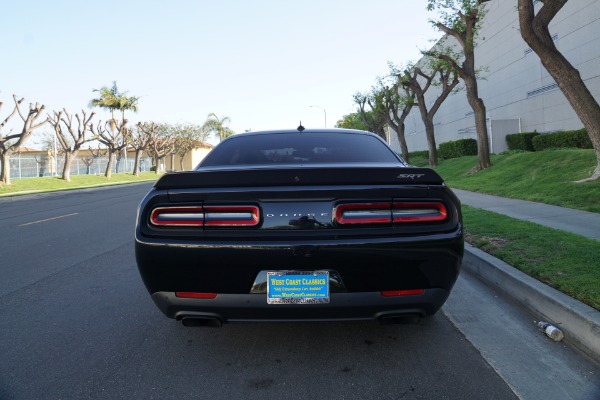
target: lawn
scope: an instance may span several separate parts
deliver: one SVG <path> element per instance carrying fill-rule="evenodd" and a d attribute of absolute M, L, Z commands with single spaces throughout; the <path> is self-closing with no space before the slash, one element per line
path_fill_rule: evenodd
<path fill-rule="evenodd" d="M 504 261 L 525 273 L 599 310 L 600 306 L 600 242 L 572 234 L 463 205 L 466 240 L 476 247 Z M 436 170 L 450 187 L 506 197 L 533 201 L 600 213 L 600 181 L 581 183 L 574 182 L 590 176 L 596 166 L 596 160 L 593 150 L 562 149 L 537 152 L 509 152 L 492 156 L 493 167 L 473 174 L 473 167 L 477 165 L 477 157 L 473 156 L 441 161 Z M 428 159 L 411 159 L 411 164 L 427 167 Z"/>
<path fill-rule="evenodd" d="M 600 242 L 577 235 L 549 228 L 532 223 L 511 218 L 503 215 L 474 208 L 463 205 L 463 212 L 466 240 L 473 245 L 531 276 L 595 308 L 600 311 Z"/>
<path fill-rule="evenodd" d="M 527 200 L 594 212 L 600 212 L 600 181 L 581 183 L 574 182 L 589 177 L 597 165 L 593 150 L 565 149 L 563 150 L 549 150 L 538 152 L 522 152 L 508 153 L 492 156 L 493 167 L 474 173 L 469 173 L 477 163 L 477 157 L 473 156 L 441 161 L 436 170 L 445 180 L 450 187 L 512 198 Z"/>
<path fill-rule="evenodd" d="M 105 186 L 139 182 L 156 180 L 160 176 L 153 172 L 145 172 L 136 177 L 129 173 L 112 174 L 111 180 L 101 175 L 76 175 L 71 177 L 71 182 L 67 182 L 57 177 L 28 178 L 24 179 L 12 179 L 10 185 L 0 184 L 0 196 L 5 196 L 65 190 L 70 190 L 88 187 Z"/>

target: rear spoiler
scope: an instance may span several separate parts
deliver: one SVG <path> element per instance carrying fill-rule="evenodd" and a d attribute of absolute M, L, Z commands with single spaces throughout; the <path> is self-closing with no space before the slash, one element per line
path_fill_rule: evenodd
<path fill-rule="evenodd" d="M 271 168 L 252 167 L 217 169 L 168 173 L 161 177 L 154 185 L 156 189 L 172 189 L 218 187 L 298 186 L 373 185 L 377 184 L 394 185 L 439 185 L 443 183 L 442 179 L 434 170 L 426 168 L 388 166 L 325 166 L 315 167 L 311 166 Z"/>

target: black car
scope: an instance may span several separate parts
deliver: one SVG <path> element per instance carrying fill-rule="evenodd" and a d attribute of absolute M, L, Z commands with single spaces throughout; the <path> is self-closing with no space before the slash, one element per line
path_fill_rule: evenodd
<path fill-rule="evenodd" d="M 268 322 L 375 320 L 389 323 L 408 316 L 428 316 L 438 311 L 447 298 L 459 272 L 464 249 L 462 220 L 459 201 L 434 170 L 409 166 L 377 135 L 363 131 L 334 129 L 326 130 L 302 130 L 294 130 L 245 133 L 229 137 L 214 148 L 194 171 L 166 174 L 158 180 L 139 207 L 135 237 L 136 260 L 141 276 L 155 303 L 168 317 L 183 321 L 185 326 L 220 326 L 225 322 L 264 321 Z"/>

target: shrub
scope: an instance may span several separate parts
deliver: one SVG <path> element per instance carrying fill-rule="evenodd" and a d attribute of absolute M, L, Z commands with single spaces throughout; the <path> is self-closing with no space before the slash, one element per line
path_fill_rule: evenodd
<path fill-rule="evenodd" d="M 535 132 L 526 132 L 522 133 L 510 134 L 506 136 L 506 140 L 509 150 L 517 150 L 534 151 L 533 138 L 540 134 L 534 131 Z"/>
<path fill-rule="evenodd" d="M 449 159 L 456 158 L 464 156 L 477 155 L 477 141 L 474 139 L 460 139 L 460 140 L 441 143 L 439 147 L 439 156 L 444 159 Z"/>
<path fill-rule="evenodd" d="M 555 132 L 555 133 L 539 135 L 533 138 L 532 143 L 535 151 L 539 151 L 547 149 L 558 148 L 575 148 L 588 149 L 593 148 L 591 141 L 585 128 L 582 129 L 569 131 Z"/>
<path fill-rule="evenodd" d="M 429 158 L 429 154 L 428 150 L 421 150 L 423 151 L 419 151 L 409 152 L 409 158 L 412 159 L 418 159 L 422 158 L 427 159 Z"/>

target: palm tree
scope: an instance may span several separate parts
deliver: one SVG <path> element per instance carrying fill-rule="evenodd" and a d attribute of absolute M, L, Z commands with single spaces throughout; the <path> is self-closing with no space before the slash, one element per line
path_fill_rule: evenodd
<path fill-rule="evenodd" d="M 122 117 L 124 120 L 124 114 L 126 110 L 130 110 L 134 112 L 134 113 L 137 112 L 138 108 L 137 102 L 138 104 L 139 97 L 134 96 L 128 97 L 126 96 L 127 92 L 125 92 L 120 94 L 118 98 L 118 102 L 119 104 L 118 108 L 122 113 Z"/>
<path fill-rule="evenodd" d="M 89 107 L 98 107 L 110 111 L 112 119 L 114 120 L 114 113 L 115 109 L 119 109 L 119 96 L 121 95 L 118 91 L 116 81 L 113 81 L 112 87 L 104 86 L 99 89 L 93 89 L 93 92 L 98 92 L 100 97 L 91 100 L 88 104 Z"/>
<path fill-rule="evenodd" d="M 227 124 L 232 120 L 227 116 L 220 118 L 214 113 L 208 114 L 207 119 L 203 126 L 203 128 L 210 132 L 214 133 L 219 139 L 221 141 L 227 137 L 233 135 L 235 132 L 231 129 L 225 126 Z"/>
<path fill-rule="evenodd" d="M 91 100 L 88 105 L 91 107 L 99 107 L 106 110 L 110 110 L 111 114 L 111 118 L 106 125 L 110 132 L 101 133 L 99 129 L 94 133 L 97 139 L 109 147 L 109 161 L 105 175 L 110 178 L 112 163 L 115 153 L 123 152 L 127 162 L 127 147 L 131 136 L 130 131 L 126 126 L 128 122 L 125 118 L 125 110 L 131 110 L 137 113 L 137 103 L 140 97 L 132 96 L 127 96 L 127 92 L 119 92 L 116 81 L 113 81 L 111 88 L 105 86 L 99 89 L 92 90 L 99 93 L 99 97 Z M 115 118 L 115 110 L 121 111 L 122 120 L 119 124 Z M 116 169 L 119 173 L 119 162 L 122 157 L 118 157 Z"/>
<path fill-rule="evenodd" d="M 90 107 L 97 107 L 111 111 L 111 125 L 112 127 L 116 126 L 116 122 L 114 114 L 115 110 L 120 110 L 122 113 L 122 120 L 125 121 L 125 117 L 124 114 L 126 110 L 132 110 L 133 112 L 137 112 L 137 104 L 139 97 L 134 96 L 128 97 L 126 92 L 119 92 L 118 90 L 116 81 L 113 82 L 111 87 L 105 86 L 99 89 L 92 90 L 99 93 L 99 97 L 91 100 L 88 105 Z"/>

